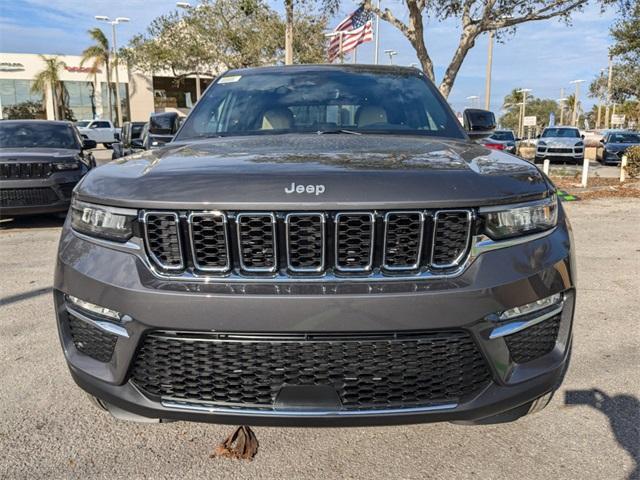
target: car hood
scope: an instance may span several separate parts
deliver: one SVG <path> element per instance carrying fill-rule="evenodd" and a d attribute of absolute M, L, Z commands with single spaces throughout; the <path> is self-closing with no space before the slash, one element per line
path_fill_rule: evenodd
<path fill-rule="evenodd" d="M 579 142 L 583 140 L 579 138 L 572 138 L 552 137 L 540 138 L 539 141 L 544 141 L 547 147 L 571 147 L 575 146 Z"/>
<path fill-rule="evenodd" d="M 388 135 L 288 135 L 230 137 L 170 144 L 160 149 L 119 159 L 93 170 L 85 177 L 77 191 L 81 199 L 117 206 L 148 208 L 290 209 L 295 208 L 411 207 L 470 206 L 510 202 L 545 195 L 549 187 L 539 170 L 529 162 L 507 154 L 488 149 L 474 142 Z M 298 186 L 303 186 L 304 193 L 298 193 Z"/>
<path fill-rule="evenodd" d="M 0 162 L 9 162 L 13 161 L 24 162 L 56 162 L 77 157 L 79 150 L 54 148 L 53 148 L 0 148 Z"/>
<path fill-rule="evenodd" d="M 619 151 L 626 150 L 627 148 L 640 145 L 640 144 L 636 143 L 607 143 L 605 146 L 606 149 L 610 151 L 614 151 L 618 152 Z"/>

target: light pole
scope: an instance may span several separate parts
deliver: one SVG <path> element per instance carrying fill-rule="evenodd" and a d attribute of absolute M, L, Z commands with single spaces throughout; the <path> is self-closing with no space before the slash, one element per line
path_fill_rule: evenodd
<path fill-rule="evenodd" d="M 572 125 L 578 127 L 578 114 L 579 92 L 579 85 L 586 80 L 574 80 L 568 83 L 575 84 L 575 89 L 574 102 L 572 118 Z"/>
<path fill-rule="evenodd" d="M 603 100 L 600 89 L 598 86 L 598 94 L 597 115 L 596 124 L 595 128 L 598 129 L 600 128 L 601 119 L 602 101 Z M 601 69 L 600 71 L 600 75 L 598 79 L 598 84 L 600 84 L 600 80 L 602 79 L 605 71 L 605 69 Z"/>
<path fill-rule="evenodd" d="M 492 70 L 493 47 L 494 45 L 494 37 L 495 33 L 492 29 L 490 32 L 489 30 L 488 51 L 488 56 L 486 70 L 485 96 L 485 109 L 490 111 L 491 80 Z"/>
<path fill-rule="evenodd" d="M 393 62 L 393 56 L 397 55 L 398 52 L 394 50 L 390 49 L 384 50 L 385 51 L 383 52 L 389 56 L 389 62 L 392 66 Z"/>
<path fill-rule="evenodd" d="M 612 74 L 612 69 L 613 67 L 612 62 L 612 58 L 613 57 L 609 56 L 608 72 L 607 89 L 607 97 L 605 111 L 605 121 L 604 123 L 605 129 L 609 129 L 610 113 L 611 96 Z"/>
<path fill-rule="evenodd" d="M 558 101 L 560 104 L 560 120 L 559 125 L 562 126 L 564 121 L 564 105 L 567 99 L 563 97 L 561 98 L 559 98 Z M 561 92 L 561 96 L 563 93 L 564 92 Z"/>
<path fill-rule="evenodd" d="M 518 93 L 522 93 L 523 97 L 522 101 L 520 118 L 519 127 L 519 138 L 523 138 L 524 134 L 524 119 L 526 111 L 526 98 L 527 92 L 531 92 L 531 89 L 525 88 L 523 89 L 517 90 Z"/>
<path fill-rule="evenodd" d="M 119 77 L 118 66 L 117 48 L 116 25 L 129 22 L 131 20 L 126 17 L 118 17 L 113 20 L 106 16 L 97 15 L 94 18 L 99 21 L 103 21 L 112 25 L 112 41 L 114 60 L 116 87 L 116 106 L 118 125 L 121 128 L 123 121 L 121 106 Z M 110 84 L 107 88 L 111 88 Z"/>
<path fill-rule="evenodd" d="M 376 13 L 375 40 L 374 63 L 376 66 L 379 62 L 379 47 L 380 41 L 379 36 L 380 38 L 379 21 L 379 17 Z M 377 6 L 378 12 L 380 9 L 380 0 L 377 0 Z"/>
<path fill-rule="evenodd" d="M 200 100 L 201 94 L 201 88 L 199 71 L 196 68 L 196 74 L 195 72 L 196 80 L 195 78 L 196 90 L 196 101 Z M 191 4 L 187 2 L 176 2 L 176 7 L 188 10 L 192 8 Z M 196 11 L 200 9 L 201 5 L 199 5 L 195 7 Z"/>

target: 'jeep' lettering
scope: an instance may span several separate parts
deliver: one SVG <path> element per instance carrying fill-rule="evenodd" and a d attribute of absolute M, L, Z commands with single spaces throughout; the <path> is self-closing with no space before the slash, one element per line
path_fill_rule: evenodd
<path fill-rule="evenodd" d="M 299 194 L 307 193 L 308 194 L 314 194 L 317 196 L 325 192 L 325 185 L 297 185 L 293 181 L 289 187 L 285 187 L 284 191 L 288 194 L 296 193 Z"/>

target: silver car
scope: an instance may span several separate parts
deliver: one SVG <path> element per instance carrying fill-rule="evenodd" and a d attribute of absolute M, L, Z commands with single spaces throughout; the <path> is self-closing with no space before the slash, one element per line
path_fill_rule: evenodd
<path fill-rule="evenodd" d="M 584 137 L 580 132 L 578 128 L 572 127 L 546 127 L 540 136 L 537 144 L 536 151 L 535 160 L 540 162 L 546 159 L 555 160 L 577 164 L 582 163 L 584 159 Z"/>

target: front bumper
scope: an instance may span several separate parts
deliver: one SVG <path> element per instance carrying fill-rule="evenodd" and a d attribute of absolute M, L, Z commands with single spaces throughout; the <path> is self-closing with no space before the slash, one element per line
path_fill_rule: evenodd
<path fill-rule="evenodd" d="M 164 281 L 150 275 L 140 252 L 124 252 L 75 234 L 66 224 L 61 239 L 55 277 L 54 294 L 60 337 L 73 378 L 80 387 L 109 405 L 144 417 L 247 425 L 328 426 L 377 425 L 445 421 L 474 421 L 502 413 L 526 404 L 556 389 L 567 368 L 575 297 L 570 228 L 561 212 L 559 225 L 551 234 L 523 244 L 483 253 L 460 275 L 455 278 L 392 282 L 373 281 L 369 284 L 341 282 L 339 288 L 297 290 L 281 285 L 237 285 L 222 294 L 218 286 Z M 212 403 L 180 401 L 170 398 L 157 398 L 142 391 L 131 381 L 132 369 L 145 337 L 158 330 L 208 333 L 230 332 L 245 335 L 304 335 L 316 333 L 329 334 L 368 335 L 385 332 L 440 332 L 453 329 L 468 332 L 486 363 L 490 378 L 483 387 L 462 398 L 403 408 L 385 408 L 350 410 L 309 402 L 305 405 L 285 403 L 269 409 L 227 407 Z M 516 363 L 504 337 L 490 338 L 498 326 L 496 313 L 552 295 L 563 292 L 565 298 L 560 320 L 560 332 L 551 350 L 530 361 Z M 64 295 L 70 295 L 126 314 L 110 360 L 100 361 L 79 351 L 65 319 L 70 307 Z"/>
<path fill-rule="evenodd" d="M 72 190 L 86 172 L 86 168 L 82 166 L 79 170 L 56 172 L 45 178 L 0 180 L 0 217 L 6 217 L 63 212 L 67 211 L 70 204 Z"/>
<path fill-rule="evenodd" d="M 564 148 L 544 147 L 537 147 L 535 156 L 537 161 L 546 159 L 564 161 L 582 161 L 584 157 L 584 147 L 568 147 Z"/>

